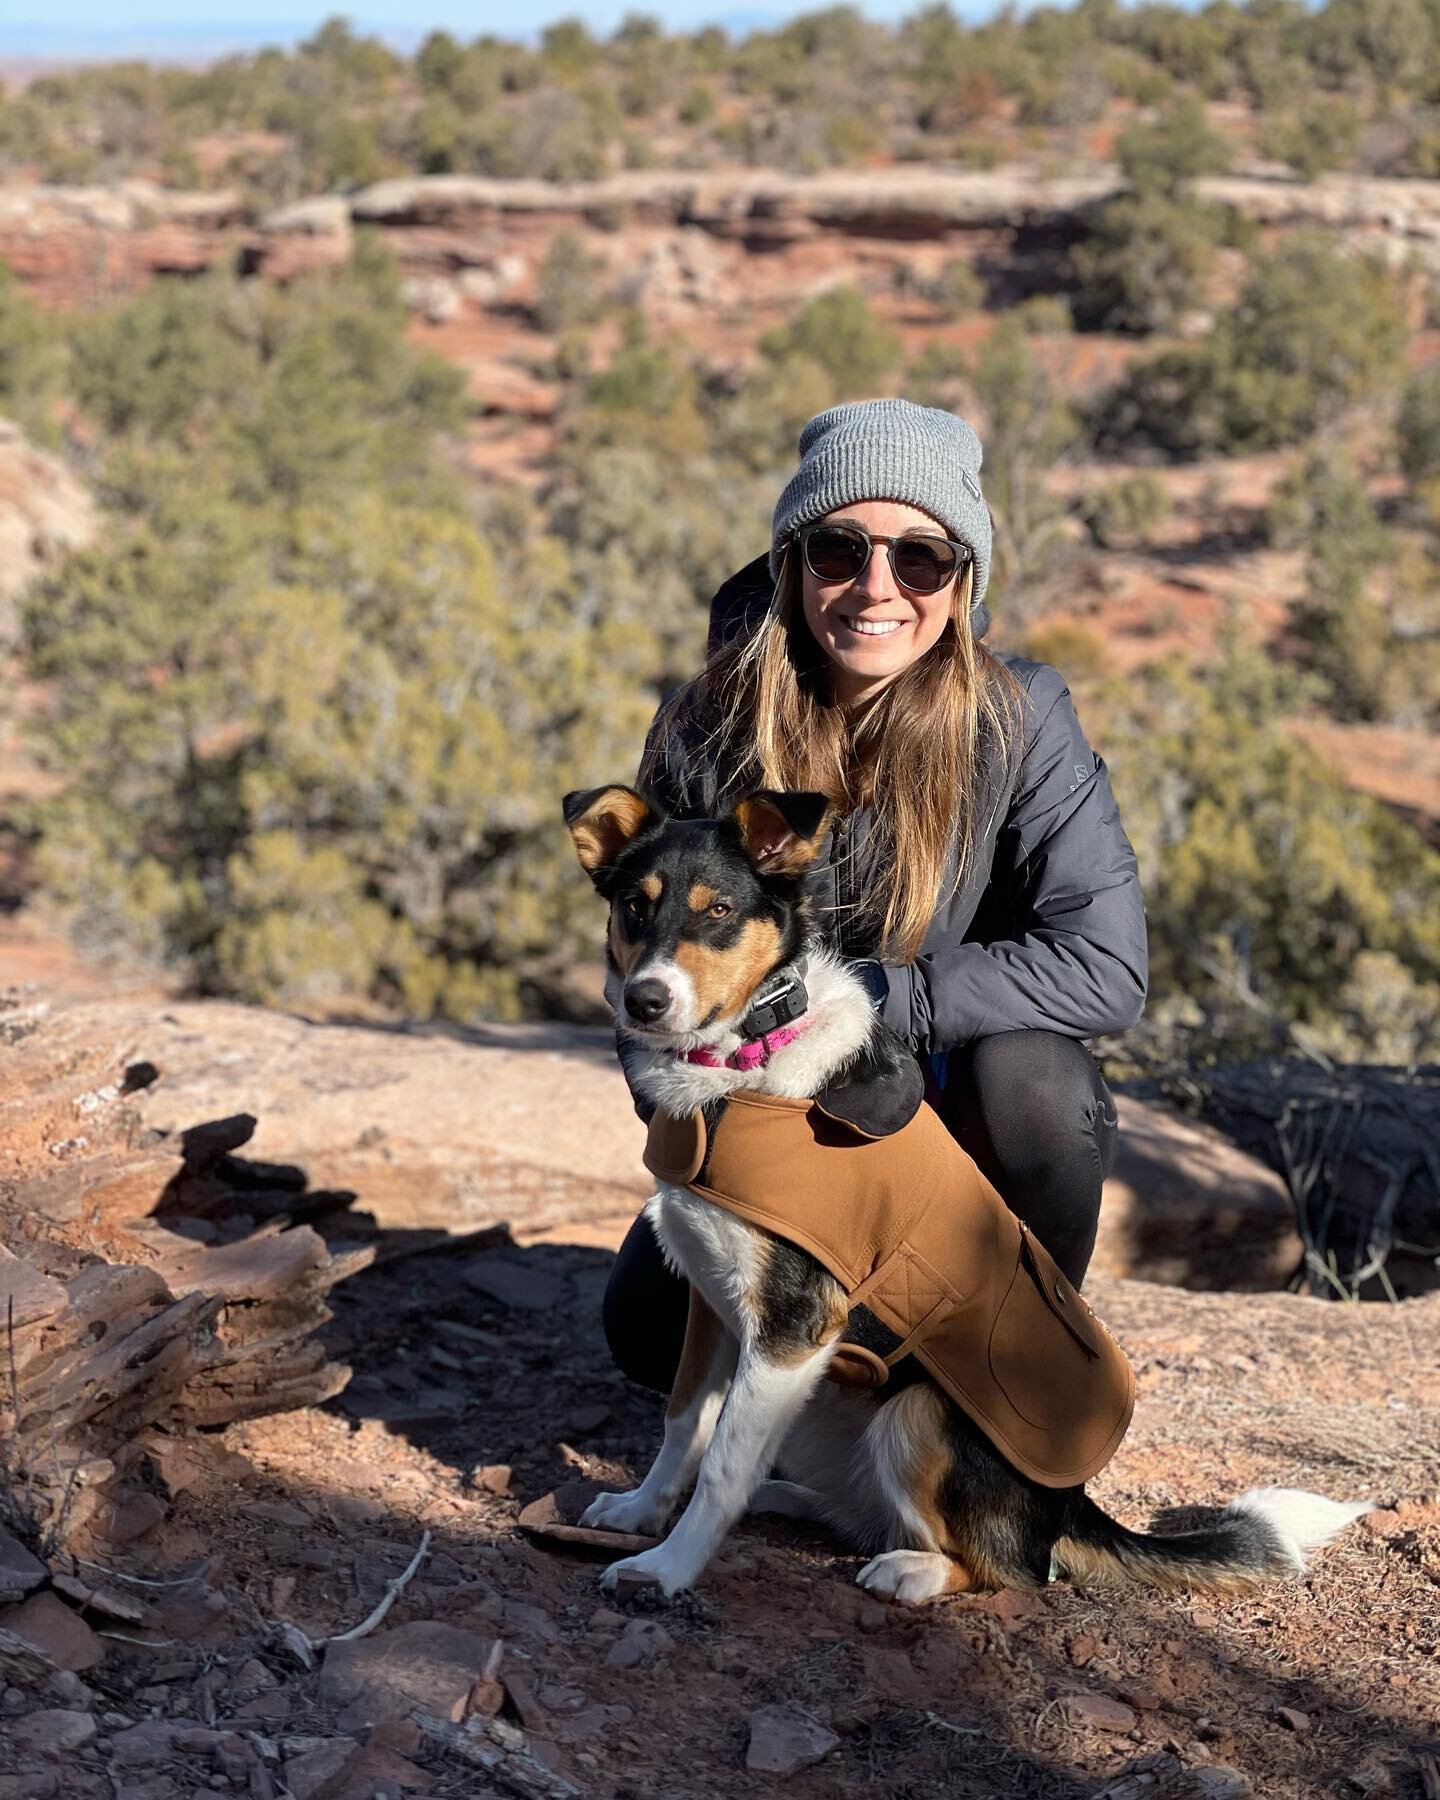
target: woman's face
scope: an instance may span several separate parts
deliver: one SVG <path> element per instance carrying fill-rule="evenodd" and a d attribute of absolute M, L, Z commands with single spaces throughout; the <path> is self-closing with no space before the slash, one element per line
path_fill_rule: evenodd
<path fill-rule="evenodd" d="M 814 576 L 800 557 L 804 618 L 828 661 L 833 700 L 843 703 L 871 697 L 933 646 L 942 634 L 953 605 L 955 579 L 934 594 L 915 594 L 897 584 L 886 545 L 876 544 L 861 575 L 847 582 L 826 583 Z M 904 502 L 876 500 L 848 504 L 826 515 L 825 522 L 855 524 L 872 534 L 895 537 L 909 533 L 948 535 L 931 515 Z M 883 624 L 888 629 L 880 636 L 857 629 L 862 623 Z"/>

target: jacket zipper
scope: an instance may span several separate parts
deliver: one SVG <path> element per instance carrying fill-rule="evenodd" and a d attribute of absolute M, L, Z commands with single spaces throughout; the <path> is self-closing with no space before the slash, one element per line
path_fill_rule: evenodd
<path fill-rule="evenodd" d="M 848 922 L 845 881 L 845 843 L 850 829 L 851 815 L 847 814 L 837 824 L 832 840 L 832 860 L 835 870 L 835 892 L 837 915 L 837 946 L 842 958 L 846 953 L 846 945 Z"/>

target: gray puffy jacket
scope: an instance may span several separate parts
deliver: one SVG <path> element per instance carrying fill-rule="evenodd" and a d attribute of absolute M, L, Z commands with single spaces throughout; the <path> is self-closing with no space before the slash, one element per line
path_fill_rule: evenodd
<path fill-rule="evenodd" d="M 1027 693 L 1023 758 L 1007 767 L 997 751 L 983 771 L 985 829 L 969 880 L 940 904 L 913 963 L 882 962 L 886 983 L 883 1018 L 921 1058 L 947 1051 L 983 1037 L 1021 1029 L 1041 1029 L 1083 1039 L 1130 1028 L 1142 1014 L 1148 975 L 1146 924 L 1135 855 L 1122 826 L 1104 763 L 1084 737 L 1064 678 L 1047 664 L 1001 654 Z M 867 855 L 871 810 L 863 806 L 835 823 L 807 881 L 825 940 L 845 958 L 874 957 L 876 947 L 854 902 L 869 889 L 874 857 Z M 668 814 L 681 817 L 711 817 L 739 796 L 723 794 L 719 771 L 691 747 L 695 733 L 684 732 L 664 763 L 657 758 L 653 723 L 636 780 Z M 749 627 L 770 598 L 771 582 L 762 557 L 725 583 L 712 604 L 710 648 Z M 975 636 L 983 636 L 990 620 L 982 603 L 971 617 Z M 948 892 L 955 875 L 953 855 L 940 891 Z"/>

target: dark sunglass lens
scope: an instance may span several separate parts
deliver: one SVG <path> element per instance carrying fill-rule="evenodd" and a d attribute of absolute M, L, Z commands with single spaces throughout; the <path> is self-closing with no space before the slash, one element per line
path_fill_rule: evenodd
<path fill-rule="evenodd" d="M 917 592 L 937 592 L 954 573 L 957 565 L 957 556 L 953 549 L 943 541 L 915 538 L 898 540 L 894 546 L 894 564 L 896 577 L 905 586 Z"/>
<path fill-rule="evenodd" d="M 846 581 L 858 574 L 867 558 L 865 542 L 854 534 L 838 529 L 817 529 L 809 535 L 806 545 L 807 562 L 818 579 L 826 581 Z"/>

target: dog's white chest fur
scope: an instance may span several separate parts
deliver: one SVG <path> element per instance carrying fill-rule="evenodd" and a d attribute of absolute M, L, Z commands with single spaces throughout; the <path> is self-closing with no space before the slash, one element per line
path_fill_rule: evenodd
<path fill-rule="evenodd" d="M 697 1287 L 709 1306 L 737 1338 L 744 1334 L 748 1310 L 760 1280 L 762 1241 L 755 1231 L 737 1217 L 687 1188 L 664 1182 L 646 1204 L 645 1211 L 669 1265 Z"/>

